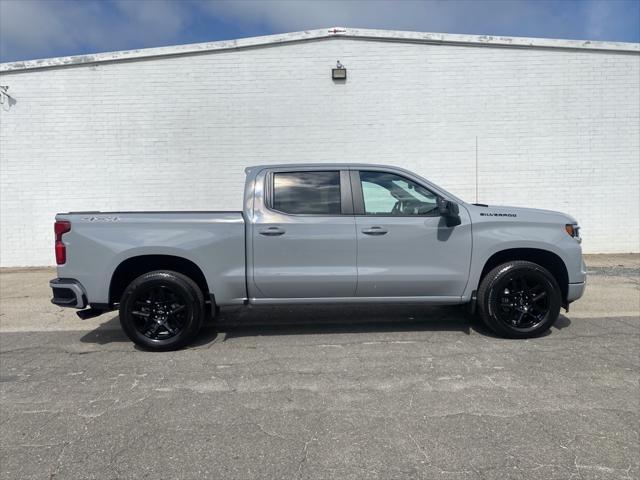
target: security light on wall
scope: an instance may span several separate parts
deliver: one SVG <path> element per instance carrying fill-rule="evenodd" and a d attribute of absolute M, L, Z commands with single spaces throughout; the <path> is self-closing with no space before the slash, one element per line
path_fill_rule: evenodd
<path fill-rule="evenodd" d="M 339 60 L 338 60 L 335 68 L 332 69 L 332 79 L 335 80 L 346 80 L 347 76 L 347 71 L 345 67 L 341 64 Z"/>

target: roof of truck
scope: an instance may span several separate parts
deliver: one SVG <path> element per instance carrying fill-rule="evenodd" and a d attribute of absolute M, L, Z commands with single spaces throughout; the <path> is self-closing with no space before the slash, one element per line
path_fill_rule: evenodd
<path fill-rule="evenodd" d="M 364 167 L 369 168 L 382 168 L 389 169 L 404 170 L 403 168 L 391 165 L 364 163 L 330 163 L 317 162 L 313 163 L 300 163 L 278 164 L 266 164 L 250 166 L 245 168 L 245 172 L 248 173 L 254 170 L 262 170 L 267 168 L 271 169 L 290 168 L 296 169 L 300 168 L 309 169 L 307 168 L 336 169 L 359 169 Z"/>

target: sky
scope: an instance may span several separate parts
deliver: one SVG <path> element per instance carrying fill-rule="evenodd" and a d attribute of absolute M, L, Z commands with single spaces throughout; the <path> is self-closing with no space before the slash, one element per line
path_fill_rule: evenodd
<path fill-rule="evenodd" d="M 222 40 L 337 26 L 344 27 L 451 33 L 640 42 L 640 0 L 342 0 L 70 0 L 0 0 L 0 62 Z"/>

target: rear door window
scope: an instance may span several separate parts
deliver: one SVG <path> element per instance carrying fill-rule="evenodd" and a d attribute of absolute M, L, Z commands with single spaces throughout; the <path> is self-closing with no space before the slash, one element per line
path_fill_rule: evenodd
<path fill-rule="evenodd" d="M 301 172 L 277 172 L 273 174 L 273 195 L 272 208 L 284 213 L 293 214 L 341 215 L 340 171 L 303 171 Z"/>

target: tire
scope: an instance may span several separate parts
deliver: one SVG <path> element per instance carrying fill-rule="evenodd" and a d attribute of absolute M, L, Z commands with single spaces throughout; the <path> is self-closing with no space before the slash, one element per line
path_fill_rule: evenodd
<path fill-rule="evenodd" d="M 200 330 L 204 316 L 204 296 L 197 284 L 187 276 L 173 271 L 152 271 L 137 278 L 126 288 L 121 299 L 119 312 L 122 329 L 131 341 L 148 350 L 163 351 L 180 349 L 191 342 Z"/>
<path fill-rule="evenodd" d="M 527 261 L 510 261 L 495 267 L 482 279 L 477 297 L 480 316 L 488 328 L 498 335 L 505 338 L 530 338 L 538 336 L 547 331 L 558 319 L 562 301 L 560 289 L 556 280 L 550 272 L 541 266 Z"/>

